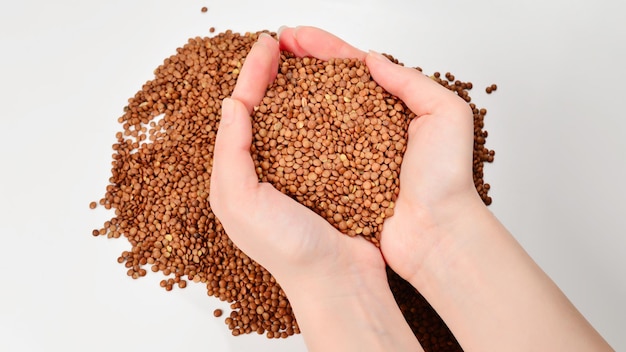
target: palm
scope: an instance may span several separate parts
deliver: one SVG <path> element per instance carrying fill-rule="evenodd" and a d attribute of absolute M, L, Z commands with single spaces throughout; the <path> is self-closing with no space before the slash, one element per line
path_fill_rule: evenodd
<path fill-rule="evenodd" d="M 466 190 L 472 183 L 471 167 L 472 163 L 472 148 L 473 130 L 470 119 L 460 119 L 453 121 L 442 116 L 434 115 L 426 115 L 416 119 L 412 123 L 410 129 L 409 143 L 401 171 L 401 184 L 407 185 L 401 189 L 401 193 L 407 192 L 411 199 L 418 200 L 425 205 L 432 204 Z"/>
<path fill-rule="evenodd" d="M 422 236 L 425 230 L 430 230 L 448 220 L 445 216 L 452 213 L 454 208 L 463 203 L 462 199 L 473 197 L 475 193 L 472 176 L 473 122 L 471 111 L 465 102 L 430 79 L 414 70 L 375 60 L 368 60 L 368 66 L 375 80 L 388 91 L 401 98 L 418 117 L 410 123 L 407 149 L 401 166 L 400 183 L 400 191 L 394 211 L 394 216 L 385 221 L 381 238 L 381 248 L 387 262 L 396 272 L 405 278 L 418 269 L 427 251 L 435 245 L 433 238 Z"/>
<path fill-rule="evenodd" d="M 342 235 L 324 219 L 289 197 L 281 193 L 268 184 L 258 184 L 252 193 L 256 194 L 255 205 L 246 220 L 238 222 L 239 229 L 233 232 L 235 242 L 247 253 L 261 263 L 271 272 L 277 276 L 296 276 L 300 274 L 289 269 L 320 267 L 318 271 L 330 273 L 341 267 L 352 266 L 383 271 L 385 264 L 380 252 L 373 245 L 362 238 Z M 253 232 L 257 236 L 249 236 Z"/>
<path fill-rule="evenodd" d="M 460 154 L 466 157 L 460 159 L 453 149 L 464 148 L 463 130 L 446 125 L 446 121 L 435 116 L 423 116 L 412 122 L 409 146 L 404 156 L 400 177 L 400 191 L 395 208 L 395 215 L 385 221 L 381 238 L 381 248 L 389 265 L 404 278 L 415 269 L 416 262 L 407 260 L 406 258 L 420 259 L 426 257 L 424 251 L 433 245 L 419 235 L 424 230 L 435 225 L 431 222 L 433 210 L 439 208 L 441 204 L 472 187 L 471 166 L 466 159 L 471 163 L 471 148 L 467 157 L 467 152 Z M 404 231 L 407 219 L 412 219 L 409 225 L 413 227 L 413 232 Z"/>

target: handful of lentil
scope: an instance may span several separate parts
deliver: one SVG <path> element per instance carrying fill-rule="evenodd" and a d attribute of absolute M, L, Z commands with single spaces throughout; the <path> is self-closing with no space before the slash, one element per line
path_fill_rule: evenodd
<path fill-rule="evenodd" d="M 241 35 L 228 31 L 209 38 L 193 38 L 155 70 L 155 78 L 149 81 L 129 100 L 119 121 L 124 129 L 116 134 L 111 174 L 105 195 L 98 203 L 108 209 L 115 208 L 115 216 L 92 234 L 113 238 L 126 237 L 132 246 L 117 259 L 128 268 L 128 275 L 136 279 L 147 274 L 145 267 L 165 275 L 160 285 L 169 291 L 176 285 L 182 289 L 189 281 L 205 283 L 209 295 L 231 303 L 231 311 L 225 322 L 235 335 L 256 332 L 271 338 L 286 337 L 300 331 L 286 296 L 271 274 L 238 249 L 230 240 L 211 210 L 208 200 L 214 141 L 220 118 L 221 101 L 232 94 L 243 61 L 260 32 Z M 251 152 L 259 178 L 318 213 L 346 235 L 361 235 L 378 246 L 383 220 L 392 215 L 399 188 L 399 171 L 406 145 L 408 123 L 415 117 L 400 100 L 386 92 L 372 80 L 365 65 L 357 60 L 337 60 L 323 61 L 311 58 L 298 58 L 283 52 L 277 77 L 253 115 L 253 141 Z M 459 351 L 460 347 L 444 323 L 418 292 L 389 270 L 391 288 L 408 322 L 426 350 Z M 487 132 L 482 130 L 485 112 L 472 105 L 475 121 L 474 178 L 477 189 L 487 204 L 491 201 L 487 194 L 489 186 L 482 181 L 482 163 L 493 160 L 493 152 L 483 148 Z M 440 79 L 437 73 L 433 78 L 469 102 L 470 83 Z"/>
<path fill-rule="evenodd" d="M 269 88 L 264 99 L 253 115 L 253 142 L 252 153 L 260 180 L 271 184 L 322 216 L 342 232 L 350 236 L 361 235 L 378 245 L 384 219 L 393 214 L 394 203 L 399 190 L 399 171 L 406 145 L 408 124 L 414 116 L 399 99 L 389 94 L 373 81 L 365 64 L 355 59 L 322 61 L 312 58 L 297 58 L 283 52 L 277 78 Z"/>

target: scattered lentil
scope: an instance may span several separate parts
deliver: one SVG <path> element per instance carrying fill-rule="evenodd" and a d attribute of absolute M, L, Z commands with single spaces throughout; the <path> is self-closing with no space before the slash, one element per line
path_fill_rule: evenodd
<path fill-rule="evenodd" d="M 201 12 L 206 13 L 208 10 L 208 8 L 206 7 L 202 7 L 201 10 Z"/>
<path fill-rule="evenodd" d="M 97 207 L 97 203 L 94 201 L 93 201 L 89 204 L 89 208 L 91 209 L 95 209 Z"/>
<path fill-rule="evenodd" d="M 183 289 L 189 281 L 206 284 L 208 294 L 230 303 L 231 311 L 225 322 L 234 335 L 256 332 L 271 338 L 283 338 L 300 332 L 287 298 L 272 275 L 237 248 L 228 237 L 210 209 L 208 195 L 214 143 L 223 99 L 230 96 L 246 55 L 261 32 L 240 35 L 227 30 L 210 38 L 193 38 L 155 70 L 155 78 L 149 81 L 129 100 L 119 121 L 124 129 L 116 134 L 110 182 L 100 203 L 107 209 L 115 208 L 115 216 L 92 234 L 127 238 L 133 248 L 118 256 L 118 262 L 124 264 L 131 278 L 146 276 L 146 264 L 154 272 L 161 271 L 166 277 L 159 285 L 169 291 L 176 285 Z M 398 193 L 399 172 L 406 143 L 408 123 L 414 116 L 401 101 L 387 93 L 372 80 L 365 65 L 357 60 L 321 60 L 295 57 L 282 52 L 278 76 L 254 112 L 252 154 L 259 177 L 318 213 L 347 235 L 360 235 L 378 245 L 382 221 L 393 214 L 393 206 Z M 427 351 L 460 351 L 460 347 L 439 316 L 415 290 L 390 270 L 389 281 L 399 305 L 417 337 Z M 483 131 L 486 110 L 475 107 L 468 93 L 473 84 L 456 80 L 453 74 L 435 72 L 432 78 L 468 102 L 474 113 L 474 180 L 476 188 L 485 203 L 490 204 L 489 185 L 483 182 L 483 164 L 493 161 L 494 152 L 484 147 L 487 131 Z M 214 316 L 221 316 L 222 310 L 214 310 Z"/>
<path fill-rule="evenodd" d="M 221 317 L 223 313 L 224 312 L 220 309 L 215 309 L 213 313 L 214 316 L 217 317 Z"/>

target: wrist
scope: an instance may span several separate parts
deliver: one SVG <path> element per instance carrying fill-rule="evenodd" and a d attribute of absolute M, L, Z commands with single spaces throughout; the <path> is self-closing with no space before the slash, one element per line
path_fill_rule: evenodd
<path fill-rule="evenodd" d="M 389 289 L 386 277 L 385 264 L 379 252 L 375 247 L 368 244 L 359 251 L 340 250 L 333 258 L 320 258 L 318 262 L 297 270 L 292 270 L 277 278 L 291 302 L 297 304 L 301 302 L 309 302 L 312 298 L 317 302 L 325 304 L 335 302 L 344 298 L 357 300 L 365 295 L 382 291 Z M 345 239 L 351 241 L 366 241 L 361 239 L 349 238 L 346 235 Z"/>
<path fill-rule="evenodd" d="M 418 236 L 425 238 L 424 253 L 419 262 L 405 279 L 421 292 L 425 290 L 434 283 L 439 283 L 448 279 L 447 276 L 458 274 L 451 268 L 459 265 L 469 253 L 469 249 L 478 242 L 486 240 L 483 236 L 487 233 L 477 229 L 492 226 L 496 219 L 477 196 L 477 201 L 470 201 L 458 209 L 444 213 L 428 215 L 430 226 Z"/>
<path fill-rule="evenodd" d="M 427 235 L 438 237 L 438 244 L 430 248 L 422 263 L 420 270 L 415 272 L 407 279 L 429 302 L 444 320 L 465 350 L 495 351 L 561 350 L 610 350 L 604 341 L 567 299 L 559 289 L 523 249 L 515 239 L 485 206 L 476 204 L 445 225 L 432 227 L 434 232 Z"/>
<path fill-rule="evenodd" d="M 331 350 L 344 351 L 420 351 L 421 347 L 401 313 L 388 285 L 384 263 L 381 258 L 380 262 L 355 264 L 344 266 L 337 266 L 333 272 L 309 275 L 303 272 L 299 279 L 286 281 L 283 288 L 290 302 L 309 351 L 327 351 Z"/>
<path fill-rule="evenodd" d="M 458 195 L 451 199 L 428 204 L 412 202 L 408 200 L 401 194 L 396 203 L 393 216 L 385 220 L 381 242 L 381 248 L 387 262 L 393 270 L 419 290 L 416 284 L 430 271 L 444 268 L 438 265 L 441 258 L 449 258 L 450 253 L 454 251 L 462 234 L 467 233 L 467 229 L 473 226 L 472 222 L 476 221 L 480 217 L 485 217 L 485 212 L 489 212 L 476 192 L 468 192 L 464 195 Z"/>

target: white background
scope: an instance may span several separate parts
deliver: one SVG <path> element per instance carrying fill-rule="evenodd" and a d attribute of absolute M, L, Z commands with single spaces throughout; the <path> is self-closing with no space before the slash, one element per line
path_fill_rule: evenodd
<path fill-rule="evenodd" d="M 260 336 L 232 337 L 222 320 L 212 317 L 213 308 L 228 306 L 207 295 L 202 284 L 167 293 L 157 286 L 162 274 L 132 281 L 115 259 L 129 245 L 123 241 L 92 237 L 90 232 L 112 216 L 103 210 L 88 210 L 89 202 L 102 197 L 110 173 L 111 147 L 124 103 L 152 76 L 152 71 L 190 37 L 207 35 L 210 26 L 243 32 L 305 24 L 321 26 L 361 48 L 391 53 L 411 66 L 421 65 L 426 72 L 451 71 L 460 79 L 474 81 L 473 101 L 487 109 L 488 147 L 497 150 L 495 163 L 486 167 L 486 179 L 492 186 L 492 210 L 616 350 L 626 350 L 626 140 L 626 7 L 622 1 L 452 1 L 326 0 L 304 1 L 166 0 L 52 1 L 3 1 L 0 10 L 0 263 L 2 269 L 0 308 L 0 351 L 305 351 L 300 335 L 280 342 Z M 483 87 L 497 82 L 498 92 L 486 96 Z"/>

